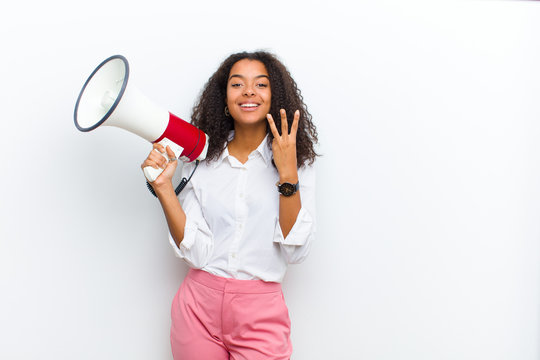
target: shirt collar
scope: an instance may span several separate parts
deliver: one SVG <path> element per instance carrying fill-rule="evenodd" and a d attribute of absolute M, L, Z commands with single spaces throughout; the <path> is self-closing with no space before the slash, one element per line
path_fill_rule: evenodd
<path fill-rule="evenodd" d="M 267 142 L 268 140 L 268 133 L 263 140 L 256 149 L 253 153 L 259 153 L 259 154 L 267 166 L 271 163 L 272 159 L 272 151 L 270 147 Z M 214 163 L 214 168 L 218 166 L 222 161 L 230 156 L 227 145 L 226 143 L 224 149 L 218 159 Z M 234 138 L 234 131 L 231 131 L 229 134 L 227 143 Z"/>
<path fill-rule="evenodd" d="M 268 143 L 268 137 L 269 135 L 267 134 L 261 143 L 256 150 L 260 153 L 264 161 L 267 166 L 272 163 L 273 155 L 272 150 L 269 144 Z"/>

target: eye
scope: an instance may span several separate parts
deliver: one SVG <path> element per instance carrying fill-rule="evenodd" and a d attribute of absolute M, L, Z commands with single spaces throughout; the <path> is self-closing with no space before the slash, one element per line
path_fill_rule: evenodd
<path fill-rule="evenodd" d="M 237 83 L 232 83 L 231 86 L 231 87 L 235 88 L 233 87 L 239 87 L 243 84 Z"/>
<path fill-rule="evenodd" d="M 268 84 L 264 83 L 260 83 L 256 85 L 256 86 L 260 88 L 264 88 L 268 87 Z"/>

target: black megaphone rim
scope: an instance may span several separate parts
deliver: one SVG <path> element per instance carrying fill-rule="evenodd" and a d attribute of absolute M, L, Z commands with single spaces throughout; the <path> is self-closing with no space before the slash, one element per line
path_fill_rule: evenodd
<path fill-rule="evenodd" d="M 124 56 L 120 55 L 113 55 L 106 59 L 101 63 L 97 66 L 88 78 L 82 88 L 79 94 L 76 104 L 74 112 L 74 119 L 75 125 L 77 129 L 83 132 L 87 132 L 95 129 L 104 123 L 110 116 L 114 111 L 122 98 L 128 83 L 129 75 L 129 64 L 127 60 Z M 125 75 L 123 83 L 120 91 L 115 101 L 106 114 L 97 122 L 93 125 L 87 128 L 84 128 L 79 125 L 77 117 L 79 104 L 81 100 L 83 94 L 87 86 L 95 74 L 107 63 L 115 59 L 119 59 L 123 61 L 125 66 Z"/>

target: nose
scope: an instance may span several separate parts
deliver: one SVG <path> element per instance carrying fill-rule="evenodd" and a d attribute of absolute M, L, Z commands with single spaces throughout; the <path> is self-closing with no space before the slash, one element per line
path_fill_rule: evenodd
<path fill-rule="evenodd" d="M 254 95 L 254 91 L 251 85 L 247 85 L 249 86 L 245 86 L 244 91 L 244 95 L 246 96 L 250 96 Z"/>

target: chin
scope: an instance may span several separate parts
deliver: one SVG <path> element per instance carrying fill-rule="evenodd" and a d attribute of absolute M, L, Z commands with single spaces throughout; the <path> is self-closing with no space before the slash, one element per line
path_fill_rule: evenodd
<path fill-rule="evenodd" d="M 255 125 L 259 123 L 262 123 L 266 121 L 266 114 L 262 115 L 255 114 L 251 114 L 245 115 L 247 114 L 242 114 L 234 119 L 240 124 L 251 125 Z"/>

